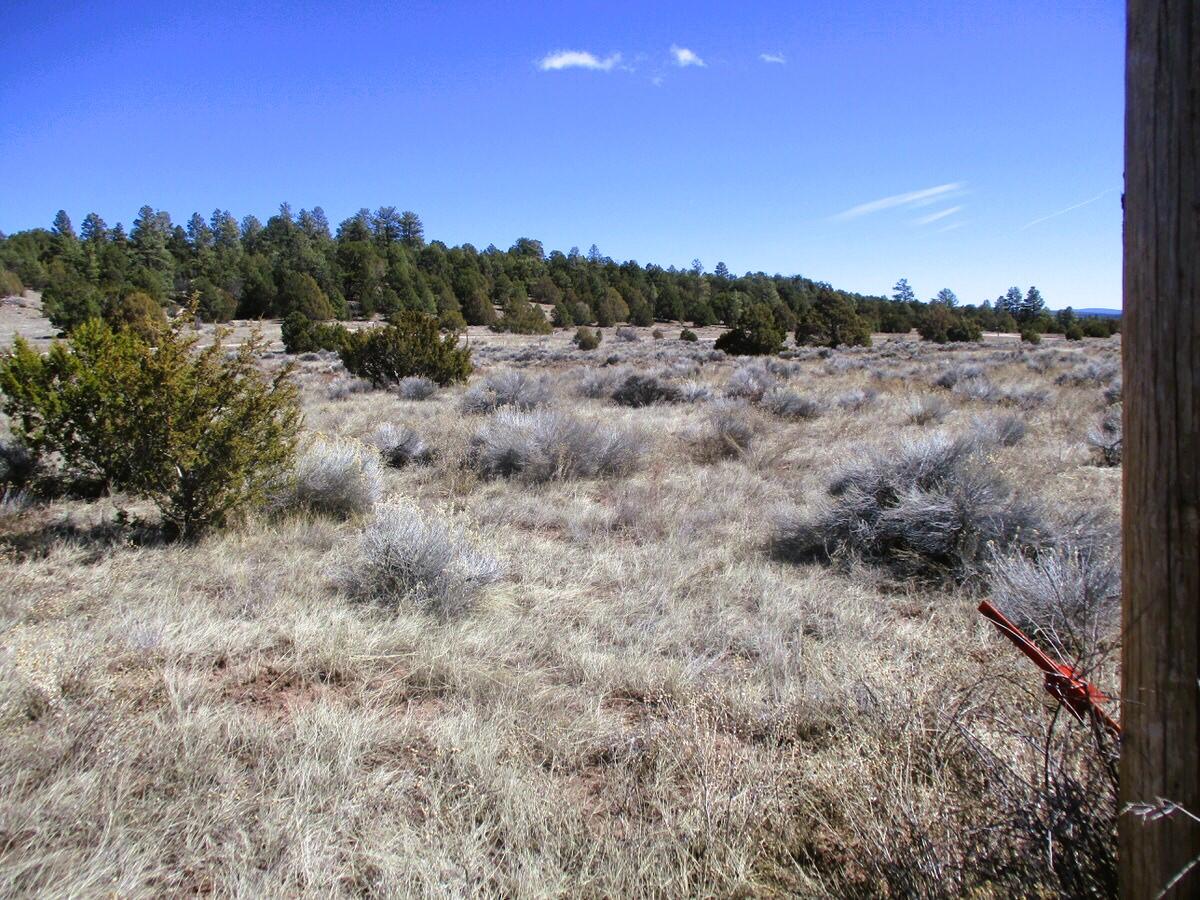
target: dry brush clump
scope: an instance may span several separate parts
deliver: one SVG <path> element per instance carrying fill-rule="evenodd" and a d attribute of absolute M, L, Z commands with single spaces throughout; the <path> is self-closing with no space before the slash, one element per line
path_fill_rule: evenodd
<path fill-rule="evenodd" d="M 972 426 L 974 434 L 982 443 L 1002 447 L 1012 447 L 1021 442 L 1028 433 L 1028 425 L 1022 417 L 1014 414 L 998 414 L 985 417 L 976 417 Z"/>
<path fill-rule="evenodd" d="M 394 609 L 413 608 L 444 619 L 464 614 L 473 608 L 485 588 L 501 577 L 501 567 L 493 557 L 475 548 L 463 537 L 412 507 L 385 503 L 376 509 L 373 518 L 360 535 L 353 556 L 346 564 L 342 577 L 347 591 L 358 600 Z"/>
<path fill-rule="evenodd" d="M 768 390 L 763 396 L 760 402 L 761 407 L 777 417 L 785 419 L 806 420 L 813 419 L 819 416 L 823 411 L 820 403 L 816 400 L 785 388 L 777 386 Z"/>
<path fill-rule="evenodd" d="M 655 374 L 638 374 L 634 373 L 627 376 L 617 384 L 611 393 L 611 400 L 618 405 L 637 408 L 659 403 L 677 402 L 680 398 L 680 393 L 677 387 L 659 375 Z"/>
<path fill-rule="evenodd" d="M 488 414 L 504 406 L 520 410 L 528 410 L 548 405 L 554 400 L 554 392 L 550 380 L 545 376 L 533 376 L 521 371 L 507 370 L 488 375 L 483 382 L 472 387 L 463 396 L 460 406 L 463 412 L 473 414 Z"/>
<path fill-rule="evenodd" d="M 1097 423 L 1090 428 L 1087 435 L 1087 443 L 1094 454 L 1097 464 L 1111 467 L 1120 465 L 1122 461 L 1123 432 L 1122 423 L 1122 409 L 1119 404 L 1106 410 Z"/>
<path fill-rule="evenodd" d="M 934 395 L 922 395 L 910 398 L 905 405 L 905 417 L 909 424 L 922 426 L 932 424 L 940 424 L 950 412 L 951 408 L 942 397 Z"/>
<path fill-rule="evenodd" d="M 744 455 L 754 442 L 757 432 L 757 424 L 748 407 L 742 403 L 727 401 L 713 405 L 701 426 L 690 434 L 690 442 L 697 461 L 710 463 L 722 460 L 735 459 Z"/>
<path fill-rule="evenodd" d="M 401 399 L 415 401 L 422 401 L 430 398 L 438 391 L 438 384 L 428 377 L 418 375 L 403 378 L 396 384 L 396 393 Z"/>
<path fill-rule="evenodd" d="M 1017 494 L 983 457 L 986 449 L 975 436 L 936 435 L 906 442 L 894 449 L 869 451 L 866 461 L 852 466 L 833 480 L 813 515 L 785 514 L 778 523 L 772 546 L 775 557 L 795 562 L 859 559 L 888 568 L 899 576 L 958 583 L 978 579 L 993 551 L 1037 546 L 1047 540 L 1046 526 L 1035 504 Z"/>
<path fill-rule="evenodd" d="M 578 417 L 562 411 L 541 409 L 525 412 L 502 409 L 476 431 L 470 440 L 469 457 L 474 467 L 485 477 L 510 477 L 533 483 L 561 479 L 627 475 L 639 466 L 647 448 L 646 439 L 634 431 Z"/>
<path fill-rule="evenodd" d="M 410 464 L 426 464 L 434 458 L 432 449 L 420 434 L 414 429 L 389 423 L 384 423 L 377 427 L 370 441 L 378 450 L 387 465 L 396 468 L 401 468 Z"/>
<path fill-rule="evenodd" d="M 998 554 L 987 565 L 987 576 L 992 602 L 1023 630 L 1061 658 L 1077 662 L 1085 672 L 1092 667 L 1100 654 L 1111 648 L 1119 627 L 1121 594 L 1121 577 L 1118 547 L 1090 540 L 1081 545 L 1069 540 L 1056 545 L 1024 554 Z"/>
<path fill-rule="evenodd" d="M 776 387 L 777 379 L 768 366 L 760 361 L 756 361 L 739 366 L 730 377 L 725 387 L 725 395 L 730 398 L 748 400 L 758 403 L 771 388 Z"/>
<path fill-rule="evenodd" d="M 302 509 L 324 515 L 347 518 L 369 512 L 382 494 L 382 472 L 378 453 L 358 441 L 339 438 L 317 438 L 297 456 L 293 469 L 281 487 L 276 490 L 273 505 L 277 509 Z"/>

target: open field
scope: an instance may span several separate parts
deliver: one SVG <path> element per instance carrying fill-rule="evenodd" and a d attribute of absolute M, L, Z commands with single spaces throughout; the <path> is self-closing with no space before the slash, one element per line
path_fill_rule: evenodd
<path fill-rule="evenodd" d="M 0 514 L 0 894 L 68 896 L 262 896 L 975 895 L 1102 891 L 1111 861 L 1112 789 L 1088 731 L 1051 707 L 1036 672 L 975 613 L 1002 548 L 956 546 L 952 562 L 839 552 L 820 559 L 779 549 L 792 521 L 820 522 L 837 500 L 826 491 L 838 473 L 969 435 L 973 470 L 1011 485 L 1050 544 L 1113 553 L 1121 470 L 1099 462 L 1086 437 L 1118 395 L 1119 339 L 1023 346 L 1007 338 L 943 348 L 879 335 L 869 351 L 793 349 L 770 361 L 727 358 L 711 348 L 718 329 L 701 329 L 697 344 L 675 340 L 680 328 L 664 325 L 665 340 L 635 328 L 583 354 L 562 331 L 541 339 L 471 330 L 477 371 L 468 384 L 413 401 L 350 379 L 334 354 L 305 354 L 297 365 L 310 441 L 373 441 L 381 424 L 411 429 L 428 449 L 406 466 L 386 468 L 348 516 L 290 509 L 259 516 L 192 546 L 157 541 L 150 508 L 119 496 L 93 501 L 60 500 Z M 398 607 L 365 600 L 364 532 L 393 504 L 448 532 L 438 538 L 493 567 L 453 595 L 423 580 Z M 541 469 L 537 450 L 516 446 L 557 415 L 603 437 L 611 464 L 557 454 Z M 1089 645 L 1092 676 L 1111 689 L 1116 684 L 1108 619 Z M 654 375 L 666 393 L 644 406 L 617 391 L 631 374 Z M 46 321 L 8 304 L 0 333 L 49 334 Z M 953 510 L 931 506 L 926 522 L 983 509 L 974 493 Z M 506 385 L 526 412 L 492 410 Z"/>

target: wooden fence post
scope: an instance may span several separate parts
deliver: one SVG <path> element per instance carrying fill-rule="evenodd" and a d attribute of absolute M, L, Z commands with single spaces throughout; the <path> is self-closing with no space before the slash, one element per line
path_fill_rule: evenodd
<path fill-rule="evenodd" d="M 1122 805 L 1171 801 L 1200 816 L 1200 395 L 1200 2 L 1196 0 L 1127 0 L 1123 360 L 1124 430 L 1123 492 L 1124 632 L 1121 785 Z M 1155 820 L 1123 812 L 1119 826 L 1121 896 L 1152 899 L 1169 886 L 1167 897 L 1200 896 L 1200 865 L 1178 878 L 1200 852 L 1200 825 L 1181 812 Z"/>

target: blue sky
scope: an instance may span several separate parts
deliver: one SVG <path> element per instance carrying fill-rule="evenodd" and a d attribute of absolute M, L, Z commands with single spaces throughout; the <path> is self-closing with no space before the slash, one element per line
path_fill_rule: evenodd
<path fill-rule="evenodd" d="M 1124 6 L 1119 0 L 955 2 L 571 3 L 201 3 L 49 4 L 8 0 L 0 11 L 8 62 L 0 75 L 0 230 L 47 225 L 61 206 L 79 223 L 89 210 L 127 225 L 145 202 L 181 220 L 218 207 L 267 218 L 284 199 L 296 208 L 321 205 L 335 224 L 361 206 L 394 205 L 419 212 L 430 238 L 506 247 L 521 235 L 540 238 L 548 249 L 595 244 L 613 258 L 685 266 L 698 256 L 709 270 L 721 259 L 734 271 L 801 273 L 853 290 L 880 294 L 905 275 L 923 299 L 948 285 L 967 303 L 994 297 L 1011 284 L 1039 286 L 1051 306 L 1120 306 Z"/>

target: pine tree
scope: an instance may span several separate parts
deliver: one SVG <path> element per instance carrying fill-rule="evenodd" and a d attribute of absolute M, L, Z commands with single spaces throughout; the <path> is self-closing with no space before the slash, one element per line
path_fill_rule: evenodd
<path fill-rule="evenodd" d="M 52 232 L 57 236 L 73 240 L 77 239 L 77 237 L 70 218 L 65 210 L 60 209 L 57 213 L 53 221 Z"/>
<path fill-rule="evenodd" d="M 916 295 L 906 279 L 902 277 L 894 286 L 892 298 L 894 302 L 905 303 L 912 303 L 916 301 Z"/>
<path fill-rule="evenodd" d="M 949 308 L 954 308 L 958 306 L 958 299 L 954 292 L 948 288 L 942 288 L 935 297 L 933 302 L 942 304 Z"/>
<path fill-rule="evenodd" d="M 403 244 L 411 248 L 418 249 L 424 245 L 424 236 L 423 225 L 418 215 L 411 211 L 404 211 L 400 217 L 400 239 Z"/>
<path fill-rule="evenodd" d="M 1035 286 L 1031 286 L 1023 300 L 1019 303 L 1017 318 L 1022 323 L 1030 322 L 1038 318 L 1045 309 L 1045 303 L 1039 291 Z"/>

